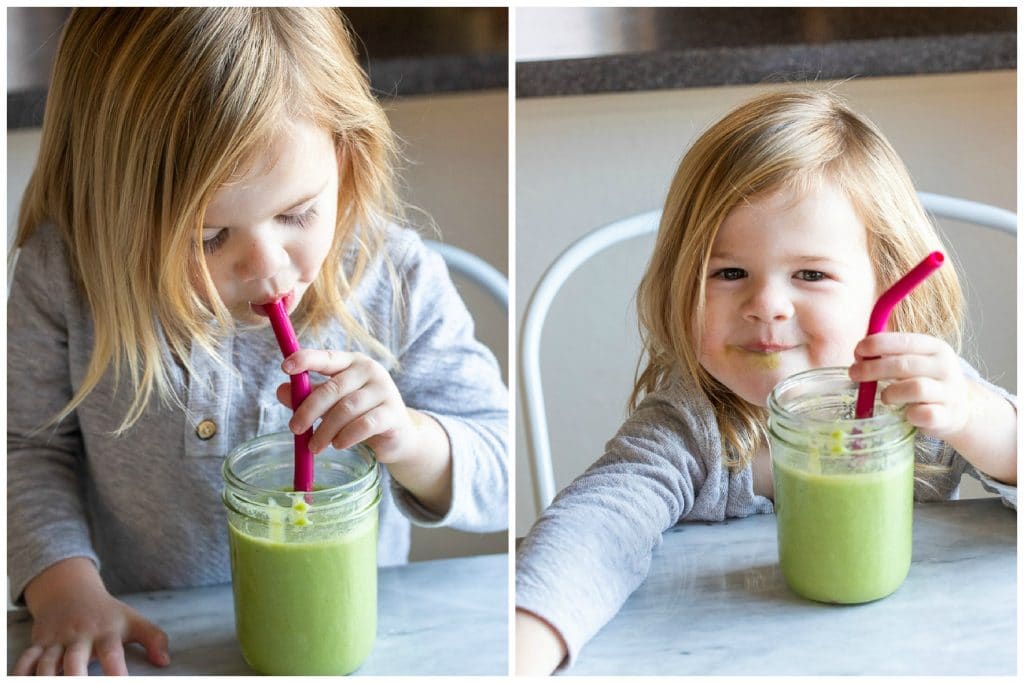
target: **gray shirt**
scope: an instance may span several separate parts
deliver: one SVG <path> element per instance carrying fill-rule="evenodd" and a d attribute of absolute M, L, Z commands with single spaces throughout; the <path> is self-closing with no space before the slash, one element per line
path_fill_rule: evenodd
<path fill-rule="evenodd" d="M 269 326 L 229 338 L 219 351 L 236 372 L 224 368 L 199 349 L 191 351 L 197 374 L 189 378 L 174 362 L 169 364 L 174 389 L 187 410 L 153 401 L 138 422 L 122 437 L 113 437 L 134 394 L 125 379 L 116 387 L 111 369 L 71 416 L 55 427 L 33 435 L 32 431 L 64 407 L 84 377 L 94 340 L 88 306 L 71 280 L 64 244 L 53 225 L 41 226 L 21 249 L 8 300 L 7 557 L 12 598 L 19 600 L 26 584 L 48 566 L 68 557 L 85 556 L 97 563 L 108 590 L 116 593 L 222 583 L 231 580 L 225 516 L 220 499 L 222 461 L 231 448 L 260 434 L 287 430 L 290 411 L 275 399 L 275 387 L 289 378 L 280 370 L 281 355 Z M 371 266 L 354 294 L 379 340 L 393 352 L 400 366 L 391 373 L 407 406 L 436 417 L 448 435 L 452 454 L 452 502 L 443 519 L 431 514 L 384 472 L 384 497 L 379 509 L 378 562 L 384 566 L 408 561 L 410 521 L 422 526 L 447 526 L 468 531 L 492 531 L 507 528 L 507 393 L 494 355 L 475 339 L 472 319 L 456 291 L 441 257 L 427 249 L 414 231 L 390 228 L 387 247 L 401 282 L 402 317 L 393 316 L 391 283 L 379 258 Z M 336 349 L 351 348 L 340 325 L 333 324 L 315 346 Z M 206 441 L 198 437 L 197 426 L 208 419 L 216 425 L 216 434 Z M 312 340 L 300 339 L 302 347 L 314 347 Z"/>
<path fill-rule="evenodd" d="M 725 467 L 718 425 L 710 403 L 677 374 L 665 387 L 647 396 L 606 446 L 605 454 L 556 496 L 521 543 L 516 558 L 516 605 L 545 619 L 564 637 L 569 655 L 559 668 L 570 668 L 584 644 L 608 622 L 647 575 L 654 549 L 660 544 L 663 532 L 682 520 L 715 522 L 730 518 L 773 512 L 773 502 L 754 492 L 751 465 L 733 474 Z M 1016 488 L 995 481 L 979 473 L 946 443 L 920 436 L 915 445 L 917 461 L 949 466 L 948 473 L 931 473 L 914 485 L 916 500 L 938 500 L 956 497 L 959 480 L 965 472 L 979 478 L 987 489 L 1000 494 L 1006 504 L 1016 507 Z M 979 379 L 976 371 L 964 362 L 966 373 L 1016 404 L 1007 392 Z"/>

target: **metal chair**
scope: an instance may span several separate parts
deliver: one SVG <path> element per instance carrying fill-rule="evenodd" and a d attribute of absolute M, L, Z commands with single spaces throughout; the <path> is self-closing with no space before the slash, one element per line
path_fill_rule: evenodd
<path fill-rule="evenodd" d="M 503 274 L 481 258 L 467 251 L 457 247 L 432 240 L 423 240 L 427 247 L 441 255 L 450 271 L 456 273 L 477 285 L 496 301 L 508 313 L 508 280 Z"/>
<path fill-rule="evenodd" d="M 543 326 L 549 309 L 560 288 L 577 269 L 590 258 L 609 247 L 627 240 L 656 232 L 661 215 L 660 209 L 628 217 L 600 227 L 588 233 L 564 250 L 546 270 L 532 294 L 525 311 L 519 350 L 520 365 L 522 376 L 522 404 L 529 448 L 535 500 L 538 515 L 550 504 L 555 494 L 555 487 L 540 369 L 540 345 Z M 968 200 L 919 191 L 918 196 L 925 210 L 937 217 L 962 221 L 993 229 L 1016 237 L 1017 215 L 1011 211 Z"/>

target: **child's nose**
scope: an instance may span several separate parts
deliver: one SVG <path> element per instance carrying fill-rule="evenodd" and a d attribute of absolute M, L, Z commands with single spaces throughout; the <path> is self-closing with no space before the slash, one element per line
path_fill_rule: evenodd
<path fill-rule="evenodd" d="M 743 314 L 749 320 L 760 322 L 769 322 L 789 319 L 794 313 L 793 303 L 785 287 L 769 282 L 756 285 L 745 304 Z"/>
<path fill-rule="evenodd" d="M 236 271 L 241 279 L 246 280 L 270 279 L 276 275 L 287 265 L 289 257 L 283 245 L 270 234 L 262 232 L 250 236 L 248 244 L 236 266 Z"/>

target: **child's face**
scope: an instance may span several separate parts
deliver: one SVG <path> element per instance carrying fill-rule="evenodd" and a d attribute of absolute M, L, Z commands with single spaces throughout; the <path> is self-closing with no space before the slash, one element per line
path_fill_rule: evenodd
<path fill-rule="evenodd" d="M 219 296 L 237 322 L 256 323 L 266 319 L 261 310 L 253 307 L 284 297 L 289 312 L 294 311 L 308 287 L 316 279 L 333 239 L 337 214 L 338 163 L 334 144 L 328 132 L 301 121 L 293 121 L 238 182 L 227 185 L 218 190 L 204 217 L 203 239 L 207 265 Z"/>
<path fill-rule="evenodd" d="M 697 330 L 700 363 L 711 375 L 749 403 L 764 406 L 773 387 L 785 377 L 808 369 L 852 364 L 855 344 L 864 337 L 875 296 L 875 279 L 867 248 L 867 232 L 846 196 L 829 181 L 801 196 L 784 189 L 735 207 L 725 219 L 714 242 L 709 263 L 703 335 Z"/>

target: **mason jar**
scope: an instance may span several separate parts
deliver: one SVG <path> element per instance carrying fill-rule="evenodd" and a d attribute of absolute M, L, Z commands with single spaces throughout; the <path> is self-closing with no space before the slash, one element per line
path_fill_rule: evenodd
<path fill-rule="evenodd" d="M 829 603 L 862 603 L 885 597 L 897 589 L 908 574 L 911 559 L 915 428 L 906 421 L 902 409 L 884 405 L 877 397 L 872 418 L 855 419 L 857 384 L 850 380 L 846 367 L 812 369 L 789 377 L 778 384 L 768 398 L 769 434 L 774 480 L 774 494 L 780 567 L 787 584 L 802 597 Z"/>
<path fill-rule="evenodd" d="M 380 469 L 371 450 L 363 446 L 340 450 L 329 447 L 314 458 L 314 492 L 293 492 L 294 434 L 283 432 L 254 438 L 232 450 L 221 467 L 224 480 L 223 501 L 227 515 L 237 638 L 246 662 L 259 673 L 281 675 L 334 675 L 350 673 L 359 667 L 371 651 L 376 635 L 377 597 L 377 510 L 382 494 Z"/>

